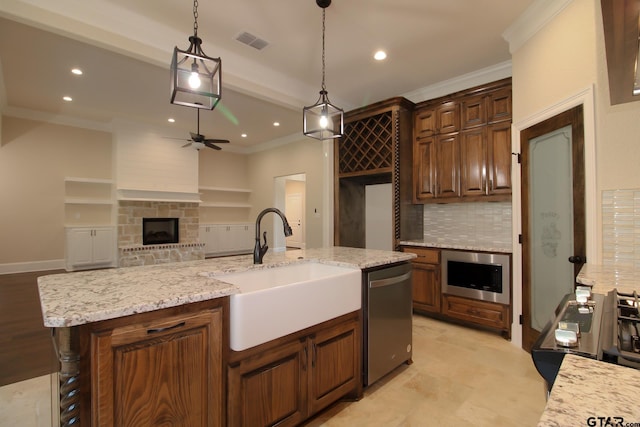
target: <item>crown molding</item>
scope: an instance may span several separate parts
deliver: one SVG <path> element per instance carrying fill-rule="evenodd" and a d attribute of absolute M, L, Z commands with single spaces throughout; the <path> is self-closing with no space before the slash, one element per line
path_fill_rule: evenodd
<path fill-rule="evenodd" d="M 436 98 L 462 90 L 488 83 L 505 78 L 511 77 L 512 73 L 512 67 L 510 60 L 489 67 L 466 74 L 428 86 L 400 95 L 415 103 Z"/>
<path fill-rule="evenodd" d="M 509 43 L 509 51 L 512 54 L 519 50 L 525 43 L 550 22 L 570 4 L 573 0 L 536 0 L 502 33 L 502 37 Z"/>

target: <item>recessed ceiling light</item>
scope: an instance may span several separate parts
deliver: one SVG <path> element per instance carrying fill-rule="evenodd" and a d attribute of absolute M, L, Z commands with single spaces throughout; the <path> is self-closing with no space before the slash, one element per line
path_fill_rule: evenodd
<path fill-rule="evenodd" d="M 380 50 L 374 53 L 374 59 L 378 60 L 379 61 L 386 59 L 387 55 L 385 51 Z"/>
<path fill-rule="evenodd" d="M 280 126 L 280 123 L 279 122 L 275 122 L 274 121 L 273 126 Z"/>
<path fill-rule="evenodd" d="M 78 68 L 74 68 L 70 71 L 74 74 L 77 75 L 82 75 L 83 73 L 84 72 L 80 69 Z"/>
<path fill-rule="evenodd" d="M 168 122 L 173 123 L 175 122 L 175 119 L 174 118 L 170 118 L 169 117 Z"/>
<path fill-rule="evenodd" d="M 72 97 L 68 96 L 64 96 L 63 99 L 64 101 L 71 102 L 73 100 Z"/>
<path fill-rule="evenodd" d="M 248 136 L 246 135 L 248 134 L 245 133 L 241 134 L 242 139 L 243 138 L 246 138 Z"/>

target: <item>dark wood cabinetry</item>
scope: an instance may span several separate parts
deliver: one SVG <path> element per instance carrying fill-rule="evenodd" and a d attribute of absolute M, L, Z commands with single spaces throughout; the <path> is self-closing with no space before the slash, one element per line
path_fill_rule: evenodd
<path fill-rule="evenodd" d="M 394 196 L 389 205 L 393 220 L 390 247 L 397 248 L 399 240 L 422 238 L 423 207 L 412 203 L 412 185 L 413 151 L 412 147 L 413 111 L 414 104 L 406 99 L 398 97 L 383 101 L 345 113 L 344 136 L 336 140 L 334 146 L 334 245 L 364 248 L 366 243 L 365 186 L 391 183 Z M 436 125 L 450 126 L 457 115 L 444 109 L 428 117 L 417 118 L 425 128 L 424 132 L 429 134 Z"/>
<path fill-rule="evenodd" d="M 479 325 L 501 330 L 506 338 L 510 340 L 510 326 L 511 320 L 509 307 L 504 305 L 491 302 L 475 300 L 446 294 L 442 294 L 442 313 L 449 317 L 458 319 Z"/>
<path fill-rule="evenodd" d="M 242 426 L 294 426 L 346 395 L 360 396 L 362 390 L 361 373 L 360 314 L 355 312 L 280 339 L 240 352 L 231 352 L 228 373 L 228 424 Z"/>
<path fill-rule="evenodd" d="M 85 399 L 81 405 L 83 425 L 108 426 L 134 426 L 170 424 L 176 426 L 222 426 L 224 421 L 223 412 L 223 311 L 218 302 L 211 306 L 204 304 L 190 305 L 80 326 L 81 352 L 91 357 L 81 357 L 81 372 L 89 372 L 90 376 L 84 376 L 83 393 Z"/>
<path fill-rule="evenodd" d="M 413 309 L 433 313 L 440 313 L 441 299 L 440 264 L 440 251 L 436 249 L 409 247 L 403 247 L 403 251 L 413 253 L 418 256 L 412 260 L 412 291 Z"/>
<path fill-rule="evenodd" d="M 430 315 L 447 320 L 455 320 L 467 324 L 480 326 L 500 331 L 505 338 L 510 339 L 511 335 L 511 307 L 508 305 L 451 295 L 442 292 L 441 273 L 441 249 L 412 246 L 403 246 L 401 250 L 418 255 L 412 261 L 412 292 L 413 308 L 416 312 Z"/>
<path fill-rule="evenodd" d="M 414 115 L 414 134 L 413 203 L 439 203 L 469 201 L 500 201 L 509 200 L 511 193 L 511 79 L 506 79 L 488 85 L 474 88 L 435 100 L 426 101 L 417 105 Z"/>

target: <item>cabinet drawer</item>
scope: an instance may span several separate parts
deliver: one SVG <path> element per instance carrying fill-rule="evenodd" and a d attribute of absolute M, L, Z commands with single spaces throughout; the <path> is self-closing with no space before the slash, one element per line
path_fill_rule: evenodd
<path fill-rule="evenodd" d="M 509 316 L 509 308 L 503 305 L 484 301 L 480 301 L 443 294 L 443 300 L 442 313 L 448 316 L 459 319 L 486 326 L 503 329 L 507 329 L 510 321 Z"/>
<path fill-rule="evenodd" d="M 432 264 L 440 264 L 440 250 L 438 249 L 423 248 L 413 247 L 404 247 L 403 250 L 405 252 L 417 254 L 417 258 L 412 259 L 412 262 Z"/>

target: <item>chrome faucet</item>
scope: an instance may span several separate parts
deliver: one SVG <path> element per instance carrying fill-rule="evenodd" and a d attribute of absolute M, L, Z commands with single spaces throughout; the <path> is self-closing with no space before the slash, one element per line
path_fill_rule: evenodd
<path fill-rule="evenodd" d="M 255 245 L 253 254 L 254 260 L 254 264 L 262 264 L 262 260 L 268 249 L 267 240 L 266 236 L 267 232 L 266 231 L 263 233 L 264 245 L 260 245 L 260 223 L 262 218 L 266 213 L 271 212 L 275 213 L 280 216 L 282 220 L 284 229 L 284 233 L 285 237 L 289 237 L 293 234 L 292 230 L 284 214 L 279 210 L 275 208 L 268 208 L 260 212 L 256 220 L 256 224 Z"/>

